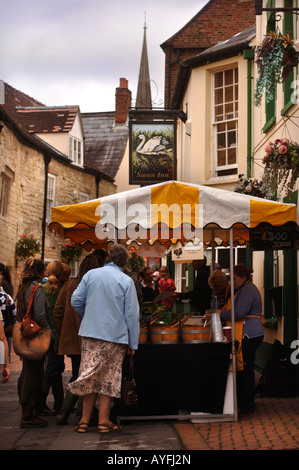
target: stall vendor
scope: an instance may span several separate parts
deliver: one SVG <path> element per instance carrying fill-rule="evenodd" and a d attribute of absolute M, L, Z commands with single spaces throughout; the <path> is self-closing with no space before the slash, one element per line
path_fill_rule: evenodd
<path fill-rule="evenodd" d="M 235 294 L 234 298 L 235 320 L 235 338 L 240 346 L 237 349 L 237 367 L 238 371 L 237 378 L 237 389 L 238 407 L 241 412 L 249 412 L 254 410 L 255 385 L 254 366 L 256 349 L 262 343 L 264 334 L 262 310 L 262 301 L 260 293 L 258 289 L 250 280 L 250 276 L 253 271 L 242 264 L 234 266 L 234 284 Z M 219 312 L 222 319 L 226 320 L 227 325 L 231 325 L 231 299 L 229 298 L 226 304 Z"/>
<path fill-rule="evenodd" d="M 153 279 L 153 275 L 152 270 L 149 266 L 145 266 L 147 267 L 142 268 L 139 274 L 140 274 L 141 280 L 140 284 L 140 288 L 142 295 L 142 301 L 145 302 L 153 302 L 155 299 L 159 294 L 158 284 Z"/>

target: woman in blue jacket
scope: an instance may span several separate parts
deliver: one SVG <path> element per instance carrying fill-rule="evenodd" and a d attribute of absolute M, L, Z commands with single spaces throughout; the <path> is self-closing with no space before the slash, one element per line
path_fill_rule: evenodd
<path fill-rule="evenodd" d="M 86 432 L 96 400 L 99 394 L 98 432 L 109 432 L 120 428 L 111 422 L 109 418 L 112 397 L 120 398 L 122 373 L 122 365 L 125 354 L 128 350 L 133 352 L 138 348 L 139 330 L 139 305 L 135 286 L 133 280 L 123 272 L 128 261 L 128 251 L 121 245 L 113 245 L 108 254 L 107 264 L 103 268 L 93 269 L 84 275 L 79 285 L 72 295 L 71 304 L 82 318 L 79 331 L 81 339 L 81 363 L 78 379 L 68 385 L 70 392 L 83 397 L 83 411 L 81 420 L 75 428 L 75 432 Z"/>

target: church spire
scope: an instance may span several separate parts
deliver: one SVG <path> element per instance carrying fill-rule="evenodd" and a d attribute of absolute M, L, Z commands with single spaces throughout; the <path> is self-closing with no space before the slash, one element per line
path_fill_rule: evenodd
<path fill-rule="evenodd" d="M 136 101 L 135 108 L 138 109 L 151 109 L 152 107 L 151 95 L 150 82 L 149 68 L 148 61 L 147 44 L 146 35 L 146 19 L 145 17 L 144 29 L 144 33 L 142 51 L 140 67 L 138 84 Z"/>

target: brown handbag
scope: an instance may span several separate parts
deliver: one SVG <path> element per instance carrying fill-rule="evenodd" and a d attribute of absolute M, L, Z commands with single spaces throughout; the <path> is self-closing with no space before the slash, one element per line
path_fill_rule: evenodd
<path fill-rule="evenodd" d="M 23 321 L 15 324 L 13 330 L 13 347 L 16 354 L 24 358 L 35 361 L 41 360 L 46 354 L 49 349 L 51 342 L 51 330 L 42 329 L 34 320 L 32 320 L 30 315 L 35 293 L 40 286 L 37 285 L 32 288 L 30 295 L 27 313 L 24 317 Z"/>

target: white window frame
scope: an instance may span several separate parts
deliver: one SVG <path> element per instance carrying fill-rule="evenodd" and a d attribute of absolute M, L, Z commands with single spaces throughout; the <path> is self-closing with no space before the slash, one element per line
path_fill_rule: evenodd
<path fill-rule="evenodd" d="M 51 208 L 54 207 L 55 203 L 56 191 L 56 176 L 48 172 L 47 196 L 46 209 L 46 222 L 50 224 L 51 216 Z"/>
<path fill-rule="evenodd" d="M 83 142 L 82 140 L 77 138 L 70 135 L 69 136 L 69 157 L 72 162 L 77 165 L 82 166 L 83 166 L 84 161 L 83 156 Z"/>
<path fill-rule="evenodd" d="M 14 173 L 13 171 L 8 168 L 10 167 L 5 166 L 5 171 L 1 172 L 0 179 L 0 216 L 4 217 L 7 215 L 8 211 L 8 207 L 9 203 L 11 186 L 14 179 Z"/>
<path fill-rule="evenodd" d="M 80 191 L 79 200 L 80 203 L 83 202 L 89 201 L 90 199 L 90 195 L 87 193 Z"/>
<path fill-rule="evenodd" d="M 235 63 L 230 66 L 219 70 L 215 70 L 212 75 L 213 104 L 212 109 L 212 127 L 213 145 L 212 149 L 213 157 L 212 171 L 213 177 L 230 177 L 238 172 L 232 173 L 228 170 L 233 170 L 238 169 L 238 116 L 239 94 L 239 90 L 236 98 L 236 89 L 239 88 L 239 77 L 236 81 L 236 69 L 238 72 L 238 67 Z M 230 119 L 225 117 L 225 108 L 223 108 L 223 120 L 216 120 L 216 90 L 223 88 L 223 107 L 231 103 L 233 108 Z M 225 89 L 232 85 L 225 85 L 224 79 L 225 73 L 230 70 L 233 70 L 233 101 L 225 101 Z M 225 135 L 225 145 L 223 149 L 226 153 L 226 165 L 218 165 L 218 151 L 217 147 L 218 135 L 223 134 Z M 227 164 L 229 148 L 236 148 L 236 163 L 232 164 Z M 235 145 L 228 146 L 229 134 L 230 132 L 236 132 L 236 140 Z M 216 73 L 223 73 L 223 82 L 221 87 L 216 87 Z M 220 132 L 217 131 L 217 126 L 222 125 L 226 128 Z M 228 175 L 219 175 L 220 171 L 227 171 Z M 234 131 L 232 129 L 228 129 L 228 126 L 235 123 Z"/>
<path fill-rule="evenodd" d="M 239 250 L 246 250 L 246 246 L 239 245 L 233 248 L 233 264 L 235 265 L 241 263 L 240 257 L 240 253 L 241 254 Z M 220 250 L 224 250 L 229 251 L 229 247 L 218 246 L 216 247 L 215 248 L 215 263 L 219 265 L 219 254 Z M 207 250 L 205 250 L 205 254 L 207 258 L 207 265 L 211 264 L 212 262 L 212 248 L 207 248 Z"/>
<path fill-rule="evenodd" d="M 179 263 L 175 265 L 175 278 L 174 280 L 176 285 L 177 291 L 178 292 L 184 292 L 184 288 L 188 288 L 188 264 L 184 263 Z"/>

